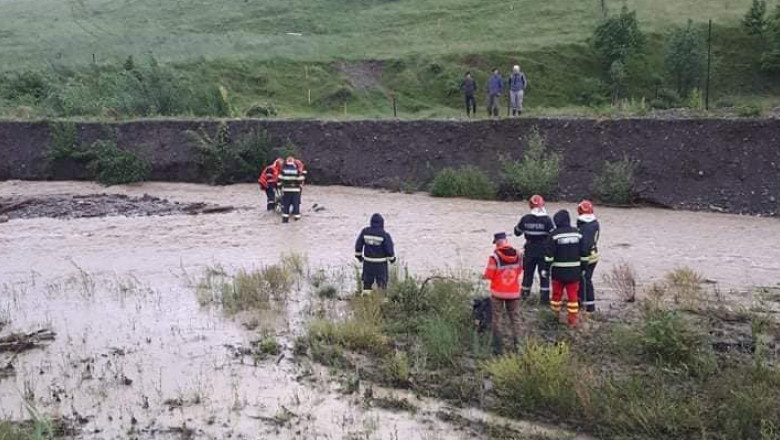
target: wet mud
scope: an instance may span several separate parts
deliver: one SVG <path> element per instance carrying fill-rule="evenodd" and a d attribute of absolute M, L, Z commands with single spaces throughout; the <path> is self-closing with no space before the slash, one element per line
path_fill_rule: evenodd
<path fill-rule="evenodd" d="M 61 219 L 68 219 L 113 216 L 153 216 L 187 214 L 192 215 L 231 212 L 234 208 L 230 206 L 223 206 L 198 202 L 182 204 L 146 194 L 140 197 L 133 197 L 121 194 L 90 194 L 88 195 L 49 195 L 38 197 L 25 197 L 21 196 L 5 197 L 0 197 L 0 214 L 10 219 L 25 219 L 43 217 Z"/>
<path fill-rule="evenodd" d="M 575 438 L 576 432 L 496 417 L 477 408 L 457 408 L 445 402 L 361 382 L 355 388 L 312 360 L 295 355 L 295 339 L 306 332 L 306 322 L 329 306 L 338 315 L 340 300 L 321 301 L 304 280 L 320 271 L 336 289 L 335 298 L 344 298 L 354 289 L 353 248 L 355 236 L 373 212 L 382 212 L 403 261 L 417 274 L 444 273 L 474 277 L 485 265 L 494 231 L 509 231 L 525 209 L 524 204 L 443 199 L 342 187 L 306 187 L 302 222 L 282 226 L 278 215 L 266 212 L 256 185 L 213 187 L 191 184 L 155 183 L 107 188 L 84 182 L 0 182 L 0 197 L 7 199 L 83 196 L 105 193 L 127 201 L 149 194 L 182 206 L 195 203 L 246 208 L 209 216 L 163 215 L 84 217 L 64 220 L 44 217 L 18 218 L 0 225 L 0 323 L 0 337 L 49 329 L 57 336 L 28 351 L 0 353 L 0 366 L 11 365 L 13 370 L 0 378 L 0 411 L 13 420 L 29 419 L 28 403 L 53 420 L 66 421 L 76 438 L 375 438 L 380 439 L 490 438 L 493 426 L 503 426 L 516 437 Z M 780 251 L 770 237 L 780 234 L 780 222 L 774 219 L 649 209 L 628 210 L 596 207 L 603 227 L 599 272 L 605 273 L 622 261 L 633 263 L 642 284 L 651 283 L 679 265 L 694 267 L 731 299 L 751 303 L 759 299 L 743 292 L 750 286 L 767 286 L 755 294 L 770 302 L 777 294 Z M 217 307 L 200 305 L 192 287 L 207 266 L 220 265 L 231 271 L 277 263 L 285 252 L 306 256 L 308 271 L 285 298 L 259 314 L 227 316 Z M 608 314 L 615 296 L 596 275 L 600 306 Z M 280 344 L 278 354 L 264 354 L 257 349 L 261 335 L 273 335 Z M 723 350 L 743 350 L 747 340 L 723 338 Z M 573 206 L 551 204 L 550 210 Z M 740 240 L 724 240 L 736 234 Z"/>

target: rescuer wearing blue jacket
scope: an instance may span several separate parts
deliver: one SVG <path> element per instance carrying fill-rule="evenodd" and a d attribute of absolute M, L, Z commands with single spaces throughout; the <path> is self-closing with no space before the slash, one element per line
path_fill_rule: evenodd
<path fill-rule="evenodd" d="M 384 219 L 380 214 L 376 213 L 371 216 L 370 226 L 362 230 L 356 241 L 355 248 L 355 256 L 363 265 L 362 279 L 363 283 L 363 293 L 365 294 L 371 291 L 375 282 L 379 289 L 386 289 L 388 280 L 388 262 L 393 264 L 396 260 L 392 238 L 384 229 Z"/>

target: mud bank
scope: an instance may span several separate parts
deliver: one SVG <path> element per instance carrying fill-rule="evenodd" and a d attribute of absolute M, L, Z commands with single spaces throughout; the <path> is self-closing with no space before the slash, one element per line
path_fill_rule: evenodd
<path fill-rule="evenodd" d="M 559 194 L 565 201 L 589 196 L 591 184 L 606 162 L 627 157 L 638 162 L 636 193 L 641 201 L 673 208 L 771 215 L 780 213 L 780 120 L 665 120 L 643 119 L 600 120 L 578 119 L 521 119 L 515 120 L 463 122 L 457 121 L 357 121 L 349 122 L 240 120 L 229 122 L 234 137 L 258 128 L 267 131 L 276 146 L 288 141 L 296 145 L 307 162 L 311 183 L 392 188 L 425 186 L 442 167 L 473 164 L 497 177 L 504 159 L 520 159 L 530 128 L 537 126 L 553 148 L 563 155 Z M 218 122 L 154 120 L 112 124 L 120 147 L 133 151 L 152 164 L 152 180 L 199 182 L 205 178 L 195 162 L 185 132 L 203 126 L 212 133 Z M 78 167 L 67 167 L 52 173 L 46 170 L 44 156 L 50 144 L 49 126 L 44 122 L 5 122 L 0 125 L 0 147 L 4 160 L 0 165 L 0 179 L 84 179 L 85 171 Z M 105 136 L 105 124 L 84 123 L 77 125 L 80 143 L 88 143 Z"/>

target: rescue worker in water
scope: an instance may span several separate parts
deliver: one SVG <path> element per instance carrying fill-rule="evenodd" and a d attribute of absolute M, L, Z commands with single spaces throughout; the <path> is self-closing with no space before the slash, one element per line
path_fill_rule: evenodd
<path fill-rule="evenodd" d="M 273 163 L 264 168 L 259 177 L 258 182 L 262 190 L 266 193 L 267 199 L 267 211 L 272 211 L 276 209 L 276 189 L 280 173 L 284 162 L 281 158 L 277 158 Z"/>
<path fill-rule="evenodd" d="M 503 353 L 502 326 L 502 316 L 505 310 L 509 318 L 511 326 L 513 348 L 516 350 L 520 331 L 519 325 L 520 289 L 519 281 L 523 271 L 521 263 L 523 255 L 510 245 L 505 232 L 495 233 L 493 241 L 495 249 L 489 260 L 482 278 L 490 281 L 491 300 L 491 324 L 493 343 L 493 353 L 499 355 Z"/>
<path fill-rule="evenodd" d="M 296 221 L 301 218 L 300 210 L 302 189 L 305 179 L 305 171 L 301 162 L 290 156 L 285 161 L 278 179 L 282 189 L 282 223 L 288 223 L 291 216 Z"/>
<path fill-rule="evenodd" d="M 396 259 L 392 237 L 384 228 L 384 218 L 378 213 L 374 213 L 370 220 L 370 226 L 363 229 L 360 233 L 355 244 L 355 258 L 363 264 L 362 277 L 364 295 L 371 292 L 375 283 L 379 289 L 386 290 L 388 279 L 388 263 L 395 263 Z"/>

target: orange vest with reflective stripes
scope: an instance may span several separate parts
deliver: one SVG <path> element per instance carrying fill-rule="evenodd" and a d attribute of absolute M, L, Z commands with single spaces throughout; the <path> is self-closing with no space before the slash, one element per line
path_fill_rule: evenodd
<path fill-rule="evenodd" d="M 506 248 L 497 249 L 495 253 L 489 257 L 488 264 L 483 275 L 484 278 L 490 280 L 490 288 L 492 296 L 499 299 L 518 299 L 520 296 L 520 278 L 522 274 L 521 255 L 517 253 L 511 256 L 502 255 L 501 250 Z"/>

